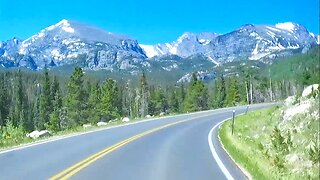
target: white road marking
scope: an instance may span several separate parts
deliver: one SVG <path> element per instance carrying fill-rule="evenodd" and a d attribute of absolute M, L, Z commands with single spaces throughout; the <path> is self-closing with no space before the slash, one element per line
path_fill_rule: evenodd
<path fill-rule="evenodd" d="M 234 180 L 234 179 L 230 173 L 224 165 L 220 158 L 219 157 L 213 145 L 212 136 L 213 130 L 218 127 L 224 122 L 232 118 L 228 118 L 224 120 L 215 125 L 210 131 L 208 135 L 208 143 L 213 157 L 217 163 L 219 167 L 224 174 L 227 179 L 230 180 Z M 246 113 L 242 113 L 238 115 L 237 116 L 245 114 Z"/>
<path fill-rule="evenodd" d="M 228 119 L 226 119 L 215 125 L 210 131 L 208 135 L 208 141 L 211 152 L 213 157 L 217 163 L 219 167 L 224 174 L 227 179 L 230 180 L 234 180 L 234 179 L 230 173 L 224 165 L 220 158 L 219 157 L 213 145 L 212 140 L 212 136 L 213 130 L 217 127 L 222 123 L 227 120 L 230 119 L 229 117 Z"/>

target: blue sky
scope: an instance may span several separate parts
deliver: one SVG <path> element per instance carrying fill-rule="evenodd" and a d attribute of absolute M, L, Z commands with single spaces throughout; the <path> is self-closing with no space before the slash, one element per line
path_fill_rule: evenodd
<path fill-rule="evenodd" d="M 274 24 L 278 22 L 285 22 L 289 21 L 303 24 L 312 32 L 319 34 L 319 0 L 208 0 L 160 0 L 156 1 L 146 0 L 80 0 L 76 1 L 68 0 L 0 0 L 0 41 L 9 39 L 13 37 L 17 37 L 25 39 L 36 33 L 47 26 L 57 23 L 62 19 L 66 19 L 75 20 L 101 28 L 111 32 L 125 34 L 135 38 L 142 44 L 151 44 L 175 41 L 183 32 L 206 32 L 227 33 L 244 24 L 250 23 L 255 24 Z"/>

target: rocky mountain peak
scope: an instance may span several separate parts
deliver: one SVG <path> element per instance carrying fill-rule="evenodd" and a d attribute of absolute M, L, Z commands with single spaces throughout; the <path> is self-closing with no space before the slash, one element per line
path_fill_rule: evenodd
<path fill-rule="evenodd" d="M 15 59 L 15 63 L 14 66 L 19 66 L 20 60 L 15 57 L 18 57 L 24 59 L 28 59 L 28 63 L 33 65 L 28 67 L 37 68 L 35 69 L 42 68 L 46 66 L 57 66 L 65 64 L 74 63 L 81 60 L 84 66 L 89 66 L 90 69 L 107 68 L 107 69 L 116 64 L 128 59 L 129 60 L 138 59 L 142 60 L 146 58 L 146 56 L 136 40 L 128 36 L 119 34 L 111 33 L 93 26 L 78 22 L 64 19 L 59 22 L 44 29 L 22 42 L 14 48 L 9 48 L 8 44 L 5 48 L 1 48 L 1 56 L 5 55 L 5 59 Z M 19 53 L 19 56 L 14 55 Z"/>
<path fill-rule="evenodd" d="M 172 43 L 168 47 L 167 43 L 161 45 L 157 44 L 153 49 L 152 46 L 148 46 L 148 49 L 145 49 L 146 53 L 153 52 L 152 56 L 166 56 L 170 54 L 177 55 L 184 58 L 198 54 L 202 54 L 203 55 L 213 62 L 220 62 L 231 61 L 235 59 L 244 59 L 259 60 L 263 58 L 275 58 L 277 54 L 287 51 L 296 50 L 302 52 L 317 44 L 316 36 L 308 31 L 304 26 L 296 23 L 286 22 L 284 23 L 280 23 L 273 25 L 259 25 L 247 24 L 243 25 L 237 29 L 228 33 L 220 35 L 213 33 L 201 33 L 197 34 L 188 32 L 183 34 L 177 41 Z"/>
<path fill-rule="evenodd" d="M 9 67 L 27 67 L 33 69 L 40 69 L 44 67 L 69 65 L 70 64 L 76 64 L 89 69 L 106 69 L 110 70 L 119 69 L 133 69 L 137 70 L 140 65 L 148 66 L 148 59 L 164 60 L 171 59 L 182 61 L 184 59 L 203 59 L 216 65 L 237 59 L 262 60 L 275 58 L 279 55 L 286 55 L 298 52 L 305 52 L 318 43 L 317 38 L 318 36 L 310 32 L 302 25 L 290 22 L 280 23 L 273 25 L 260 25 L 246 24 L 231 32 L 224 34 L 219 34 L 211 32 L 194 33 L 190 32 L 183 33 L 176 41 L 161 44 L 151 45 L 140 45 L 137 40 L 125 35 L 112 33 L 96 27 L 75 21 L 63 19 L 63 20 L 40 31 L 31 37 L 23 41 L 18 38 L 14 38 L 10 40 L 0 43 L 0 66 Z"/>

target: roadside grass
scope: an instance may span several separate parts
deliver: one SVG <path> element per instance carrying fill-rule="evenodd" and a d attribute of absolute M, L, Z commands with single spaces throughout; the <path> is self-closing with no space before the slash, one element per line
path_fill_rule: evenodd
<path fill-rule="evenodd" d="M 274 176 L 270 173 L 269 173 L 268 169 L 272 169 L 272 165 L 266 161 L 267 160 L 262 153 L 257 153 L 260 148 L 260 143 L 253 138 L 258 138 L 261 134 L 260 130 L 269 131 L 268 129 L 264 128 L 262 123 L 260 121 L 264 121 L 266 124 L 273 125 L 268 116 L 277 109 L 276 108 L 272 108 L 267 110 L 261 110 L 249 113 L 245 115 L 239 116 L 235 118 L 235 127 L 233 136 L 231 133 L 231 129 L 232 121 L 230 120 L 222 124 L 222 125 L 219 131 L 219 136 L 225 148 L 235 161 L 241 166 L 247 170 L 254 179 L 264 179 L 268 180 Z M 257 120 L 259 117 L 259 122 Z"/>
<path fill-rule="evenodd" d="M 311 179 L 319 179 L 319 160 L 312 163 L 310 156 L 310 151 L 308 145 L 310 141 L 315 139 L 314 135 L 319 133 L 319 119 L 312 119 L 308 113 L 296 116 L 289 121 L 284 121 L 282 116 L 284 107 L 274 107 L 272 108 L 255 111 L 239 116 L 235 118 L 235 127 L 233 136 L 231 133 L 232 120 L 229 120 L 222 124 L 219 131 L 219 136 L 223 146 L 236 163 L 249 172 L 252 179 Z M 302 125 L 302 123 L 306 124 L 304 128 L 297 130 L 296 126 Z M 319 108 L 319 104 L 315 108 Z M 311 111 L 316 110 L 311 108 Z M 318 153 L 320 156 L 318 148 Z"/>

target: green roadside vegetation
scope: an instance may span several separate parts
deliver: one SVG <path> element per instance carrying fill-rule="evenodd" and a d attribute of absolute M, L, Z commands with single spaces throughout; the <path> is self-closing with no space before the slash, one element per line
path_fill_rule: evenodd
<path fill-rule="evenodd" d="M 234 161 L 247 171 L 248 171 L 253 179 L 319 179 L 320 175 L 319 169 L 320 165 L 320 154 L 319 139 L 320 135 L 319 104 L 319 96 L 314 98 L 306 99 L 293 102 L 293 104 L 286 104 L 282 107 L 275 107 L 268 109 L 250 112 L 249 113 L 235 118 L 235 127 L 233 136 L 231 130 L 232 121 L 230 120 L 223 123 L 219 131 L 219 137 L 224 147 Z M 307 106 L 306 110 L 300 112 L 298 111 Z"/>

